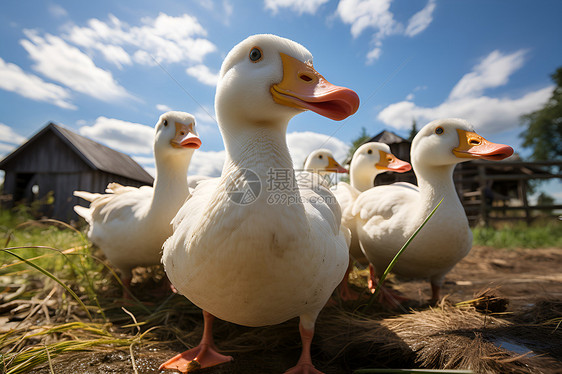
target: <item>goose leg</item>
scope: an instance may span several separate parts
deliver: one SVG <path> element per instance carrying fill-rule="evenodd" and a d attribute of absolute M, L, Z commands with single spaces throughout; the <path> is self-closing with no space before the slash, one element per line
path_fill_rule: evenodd
<path fill-rule="evenodd" d="M 211 314 L 203 310 L 204 322 L 204 329 L 202 339 L 198 346 L 194 348 L 177 355 L 164 363 L 159 368 L 159 370 L 168 369 L 174 369 L 183 373 L 187 373 L 196 370 L 213 366 L 232 361 L 234 359 L 230 356 L 225 356 L 218 353 L 216 349 L 212 335 L 212 327 L 215 317 Z"/>
<path fill-rule="evenodd" d="M 359 299 L 359 293 L 358 293 L 349 287 L 349 274 L 353 268 L 353 264 L 350 260 L 350 263 L 342 280 L 337 289 L 341 300 L 346 301 L 351 301 Z"/>
<path fill-rule="evenodd" d="M 295 367 L 292 368 L 286 371 L 285 374 L 324 374 L 316 369 L 312 363 L 310 349 L 314 333 L 314 323 L 311 328 L 307 328 L 303 325 L 302 316 L 301 318 L 301 322 L 299 325 L 299 330 L 301 337 L 302 344 L 302 348 L 301 355 Z"/>
<path fill-rule="evenodd" d="M 431 280 L 432 299 L 429 301 L 434 304 L 438 302 L 440 299 L 440 294 L 442 283 L 442 282 Z"/>
<path fill-rule="evenodd" d="M 386 306 L 386 307 L 395 308 L 399 306 L 404 302 L 408 300 L 408 298 L 401 296 L 397 292 L 378 284 L 379 283 L 376 274 L 374 266 L 370 262 L 369 266 L 370 278 L 369 276 L 368 287 L 370 292 L 375 293 L 377 287 L 381 287 L 379 295 L 377 301 Z"/>
<path fill-rule="evenodd" d="M 122 274 L 120 278 L 121 280 L 122 286 L 123 284 L 122 297 L 125 299 L 130 300 L 132 299 L 131 294 L 131 288 L 130 288 L 132 280 L 133 275 L 131 270 L 127 270 L 129 271 L 122 271 Z"/>

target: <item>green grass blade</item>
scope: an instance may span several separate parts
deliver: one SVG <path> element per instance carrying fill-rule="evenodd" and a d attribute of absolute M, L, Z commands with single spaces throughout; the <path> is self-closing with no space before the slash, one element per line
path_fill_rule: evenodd
<path fill-rule="evenodd" d="M 63 287 L 80 305 L 84 309 L 90 320 L 94 320 L 93 319 L 85 304 L 79 298 L 74 291 L 73 291 L 61 281 L 54 275 L 45 269 L 38 265 L 22 257 L 15 253 L 5 249 L 0 249 L 0 250 L 13 256 L 24 262 L 30 266 L 41 272 L 41 273 L 55 281 Z"/>
<path fill-rule="evenodd" d="M 385 270 L 383 274 L 380 278 L 378 285 L 375 291 L 371 296 L 368 303 L 366 308 L 369 309 L 372 305 L 376 299 L 378 295 L 383 283 L 390 272 L 402 254 L 419 232 L 431 218 L 437 210 L 443 200 L 443 197 L 436 206 L 430 213 L 423 222 L 411 236 L 397 253 Z"/>

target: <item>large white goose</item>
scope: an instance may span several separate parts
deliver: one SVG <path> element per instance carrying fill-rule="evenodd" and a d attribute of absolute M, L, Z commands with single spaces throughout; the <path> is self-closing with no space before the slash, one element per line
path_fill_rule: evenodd
<path fill-rule="evenodd" d="M 297 185 L 293 165 L 286 142 L 286 131 L 290 118 L 308 109 L 332 119 L 341 120 L 358 110 L 359 100 L 354 91 L 330 84 L 313 68 L 311 53 L 298 43 L 273 35 L 254 35 L 241 42 L 230 51 L 223 62 L 216 94 L 215 108 L 227 155 L 221 178 L 201 182 L 174 219 L 174 234 L 165 242 L 162 260 L 169 278 L 178 291 L 203 310 L 205 326 L 200 345 L 177 356 L 160 366 L 186 372 L 194 360 L 202 368 L 232 360 L 215 351 L 212 336 L 212 323 L 214 316 L 233 323 L 254 327 L 276 324 L 300 316 L 300 330 L 303 346 L 300 360 L 290 373 L 317 373 L 311 361 L 310 346 L 317 316 L 344 275 L 348 262 L 345 228 L 340 228 L 340 209 L 329 190 L 318 183 L 298 184 L 298 188 L 285 187 Z M 284 203 L 272 197 L 285 195 Z"/>
<path fill-rule="evenodd" d="M 360 194 L 353 205 L 352 214 L 357 216 L 356 227 L 361 247 L 368 259 L 374 266 L 380 276 L 397 252 L 439 202 L 442 198 L 444 200 L 434 215 L 419 233 L 399 259 L 394 268 L 394 272 L 403 276 L 419 278 L 429 278 L 432 288 L 432 300 L 438 300 L 444 277 L 448 271 L 470 251 L 472 242 L 472 234 L 463 208 L 454 187 L 452 176 L 455 164 L 473 159 L 500 160 L 510 156 L 513 152 L 512 148 L 506 145 L 492 143 L 475 133 L 469 123 L 461 119 L 444 119 L 431 122 L 421 129 L 412 142 L 411 153 L 412 167 L 417 177 L 419 187 L 405 183 L 374 187 Z"/>
<path fill-rule="evenodd" d="M 336 197 L 342 211 L 342 224 L 349 229 L 351 233 L 350 252 L 351 259 L 365 265 L 370 264 L 361 249 L 356 229 L 356 217 L 352 213 L 353 204 L 359 195 L 363 192 L 373 187 L 376 176 L 382 173 L 389 171 L 401 173 L 411 170 L 411 165 L 407 162 L 401 160 L 392 154 L 391 150 L 388 144 L 377 142 L 369 142 L 362 145 L 354 152 L 350 165 L 350 184 L 345 182 L 339 182 L 336 186 L 332 187 L 332 191 Z M 354 264 L 350 261 L 350 266 L 342 283 L 340 289 L 340 295 L 342 299 L 346 300 L 358 298 L 348 287 L 347 280 L 348 274 Z M 369 288 L 373 289 L 373 283 L 374 271 L 370 265 L 371 278 L 369 282 Z"/>
<path fill-rule="evenodd" d="M 89 209 L 78 205 L 74 207 L 75 211 L 89 223 L 88 238 L 102 250 L 110 262 L 120 270 L 124 285 L 128 286 L 131 279 L 131 272 L 134 267 L 160 264 L 161 249 L 164 242 L 172 233 L 171 221 L 188 196 L 187 179 L 188 166 L 195 149 L 200 148 L 201 142 L 196 132 L 194 118 L 190 113 L 171 111 L 162 115 L 155 126 L 154 153 L 156 169 L 154 187 L 147 186 L 138 188 L 112 183 L 107 186 L 106 195 L 75 190 L 73 194 L 91 202 Z"/>

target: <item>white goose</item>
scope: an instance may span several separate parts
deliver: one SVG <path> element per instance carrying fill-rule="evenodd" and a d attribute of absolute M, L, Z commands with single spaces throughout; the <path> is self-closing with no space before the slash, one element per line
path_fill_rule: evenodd
<path fill-rule="evenodd" d="M 350 184 L 343 182 L 338 183 L 336 186 L 332 187 L 332 191 L 336 197 L 342 211 L 342 224 L 351 231 L 351 241 L 349 249 L 351 258 L 352 259 L 366 265 L 368 261 L 362 251 L 359 242 L 356 230 L 356 217 L 351 214 L 353 204 L 359 195 L 363 192 L 373 187 L 376 176 L 382 173 L 389 171 L 401 173 L 411 170 L 411 165 L 407 162 L 400 160 L 392 154 L 388 144 L 377 142 L 369 142 L 360 146 L 354 153 L 350 165 Z M 340 296 L 345 300 L 355 299 L 357 298 L 348 287 L 347 280 L 348 274 L 352 267 L 353 263 L 351 263 L 341 285 L 340 292 Z M 373 288 L 371 279 L 369 283 L 369 288 Z M 374 275 L 373 271 L 370 266 L 372 279 Z"/>
<path fill-rule="evenodd" d="M 89 223 L 88 238 L 102 250 L 110 262 L 120 270 L 124 285 L 129 286 L 131 278 L 131 272 L 134 267 L 160 264 L 162 243 L 172 234 L 171 221 L 188 196 L 187 179 L 188 166 L 195 149 L 200 148 L 201 142 L 195 130 L 195 119 L 191 114 L 174 111 L 162 114 L 155 127 L 154 152 L 156 170 L 154 188 L 146 186 L 138 188 L 109 183 L 105 194 L 100 194 L 74 190 L 74 195 L 91 202 L 89 209 L 78 205 L 73 209 Z"/>
<path fill-rule="evenodd" d="M 201 182 L 174 219 L 174 234 L 165 242 L 162 260 L 169 278 L 178 291 L 203 310 L 205 326 L 200 345 L 177 356 L 160 366 L 185 372 L 194 361 L 204 368 L 233 359 L 215 352 L 212 336 L 212 323 L 214 316 L 227 321 L 248 326 L 262 326 L 276 324 L 300 316 L 300 330 L 303 346 L 300 360 L 290 373 L 317 372 L 311 363 L 310 348 L 316 317 L 343 276 L 348 263 L 348 252 L 345 236 L 347 229 L 340 227 L 340 209 L 329 190 L 316 183 L 289 188 L 296 185 L 295 174 L 286 141 L 286 131 L 290 118 L 305 110 L 310 110 L 332 119 L 341 120 L 358 110 L 359 99 L 352 90 L 331 85 L 312 67 L 312 56 L 308 50 L 293 41 L 272 35 L 254 35 L 241 42 L 230 51 L 222 64 L 215 102 L 218 123 L 225 143 L 227 156 L 221 178 Z M 277 195 L 286 195 L 285 203 L 276 203 L 271 198 Z"/>
<path fill-rule="evenodd" d="M 438 300 L 444 277 L 456 263 L 462 259 L 471 249 L 472 236 L 465 213 L 454 187 L 452 176 L 455 164 L 477 158 L 491 160 L 500 160 L 510 156 L 514 150 L 508 146 L 489 142 L 474 132 L 471 126 L 463 119 L 442 119 L 430 123 L 421 129 L 412 142 L 411 153 L 411 163 L 417 178 L 419 187 L 405 183 L 374 187 L 360 194 L 353 205 L 352 214 L 356 216 L 358 237 L 363 251 L 380 276 L 397 252 L 420 225 L 441 199 L 442 203 L 435 214 L 403 253 L 394 267 L 394 272 L 408 277 L 429 278 L 432 288 L 432 300 Z"/>
<path fill-rule="evenodd" d="M 316 173 L 321 175 L 325 175 L 331 173 L 348 173 L 348 170 L 343 167 L 338 163 L 330 150 L 326 149 L 318 149 L 311 152 L 307 157 L 304 164 L 304 170 L 307 171 Z"/>

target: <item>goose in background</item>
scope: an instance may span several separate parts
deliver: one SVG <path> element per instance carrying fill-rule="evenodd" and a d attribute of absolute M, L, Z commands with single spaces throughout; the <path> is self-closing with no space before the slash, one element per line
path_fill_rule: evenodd
<path fill-rule="evenodd" d="M 101 249 L 109 261 L 120 270 L 123 284 L 128 287 L 132 278 L 132 269 L 138 266 L 156 265 L 160 263 L 163 242 L 172 234 L 171 221 L 188 196 L 187 175 L 189 163 L 195 150 L 202 145 L 195 128 L 195 119 L 190 113 L 172 111 L 161 115 L 156 125 L 153 148 L 156 168 L 155 174 L 154 187 L 144 186 L 139 188 L 112 183 L 108 185 L 105 194 L 93 193 L 82 191 L 74 191 L 74 195 L 90 202 L 89 208 L 78 205 L 74 206 L 74 210 L 89 223 L 88 238 Z"/>
<path fill-rule="evenodd" d="M 359 296 L 348 287 L 348 276 L 353 266 L 353 260 L 363 265 L 369 265 L 370 272 L 369 289 L 374 290 L 373 280 L 374 276 L 374 270 L 363 253 L 360 246 L 356 230 L 356 217 L 351 214 L 353 204 L 359 195 L 363 192 L 373 187 L 376 176 L 382 173 L 389 171 L 401 173 L 411 170 L 411 165 L 407 162 L 401 160 L 392 154 L 388 144 L 377 142 L 369 142 L 362 145 L 354 152 L 350 165 L 350 183 L 343 182 L 339 182 L 336 186 L 332 187 L 332 191 L 336 197 L 342 211 L 342 224 L 350 230 L 351 234 L 351 241 L 349 249 L 351 258 L 350 265 L 339 288 L 341 300 L 354 300 Z"/>
<path fill-rule="evenodd" d="M 451 118 L 433 121 L 421 129 L 413 140 L 411 150 L 411 164 L 416 175 L 419 187 L 406 183 L 374 187 L 360 194 L 353 205 L 351 214 L 356 217 L 356 228 L 361 248 L 379 276 L 382 273 L 399 250 L 441 200 L 444 199 L 436 212 L 403 253 L 395 265 L 393 272 L 406 277 L 417 278 L 428 278 L 431 284 L 433 301 L 438 300 L 445 275 L 470 251 L 472 243 L 472 235 L 464 209 L 457 194 L 453 181 L 453 171 L 456 164 L 473 159 L 501 160 L 513 154 L 513 149 L 507 145 L 491 143 L 476 133 L 466 120 Z"/>

